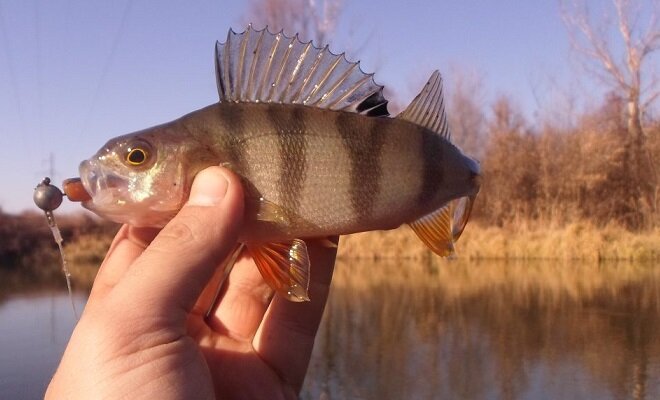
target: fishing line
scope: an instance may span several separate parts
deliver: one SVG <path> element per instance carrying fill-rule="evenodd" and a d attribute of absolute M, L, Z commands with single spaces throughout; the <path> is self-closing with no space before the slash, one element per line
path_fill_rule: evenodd
<path fill-rule="evenodd" d="M 82 137 L 88 126 L 92 115 L 95 110 L 101 90 L 113 60 L 130 12 L 134 0 L 128 0 L 125 5 L 119 27 L 116 33 L 111 46 L 110 52 L 101 71 L 100 77 L 91 101 L 90 106 L 86 114 L 78 136 L 78 139 Z"/>
<path fill-rule="evenodd" d="M 40 0 L 34 0 L 34 14 L 35 26 L 36 48 L 36 62 L 37 104 L 37 152 L 40 156 L 43 155 L 44 136 L 43 129 L 43 79 L 42 56 L 41 33 L 41 14 L 40 10 L 41 2 Z M 50 140 L 47 147 L 52 148 Z M 55 177 L 51 175 L 51 179 L 55 179 Z"/>
<path fill-rule="evenodd" d="M 29 157 L 33 157 L 33 152 L 30 151 L 25 137 L 26 133 L 26 127 L 22 103 L 15 73 L 12 61 L 13 59 L 10 46 L 9 38 L 5 26 L 6 25 L 1 1 L 0 4 L 0 37 L 5 45 L 3 46 L 10 80 L 10 84 L 16 104 L 21 142 L 24 149 L 24 154 L 29 155 Z M 34 164 L 34 159 L 30 159 L 30 163 Z"/>

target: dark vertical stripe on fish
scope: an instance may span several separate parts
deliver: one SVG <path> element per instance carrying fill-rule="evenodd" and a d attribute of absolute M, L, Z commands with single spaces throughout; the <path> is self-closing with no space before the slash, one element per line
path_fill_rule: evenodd
<path fill-rule="evenodd" d="M 281 205 L 288 214 L 288 218 L 294 218 L 298 213 L 300 206 L 300 198 L 307 171 L 307 139 L 305 135 L 306 129 L 304 121 L 304 109 L 300 107 L 293 107 L 285 111 L 278 105 L 270 105 L 267 109 L 267 114 L 272 126 L 276 129 L 279 147 L 279 156 L 281 160 L 281 166 L 278 187 Z"/>
<path fill-rule="evenodd" d="M 344 145 L 348 153 L 351 164 L 350 173 L 350 186 L 351 204 L 358 221 L 368 222 L 374 212 L 373 207 L 381 190 L 382 172 L 380 161 L 384 142 L 386 135 L 384 131 L 388 127 L 384 120 L 376 118 L 360 121 L 352 114 L 342 112 L 338 114 L 335 123 Z"/>
<path fill-rule="evenodd" d="M 240 105 L 228 104 L 220 104 L 218 110 L 223 126 L 228 133 L 227 137 L 229 141 L 229 161 L 235 169 L 236 172 L 244 176 L 246 175 L 248 166 L 246 160 L 246 153 L 244 137 L 246 133 L 245 129 L 244 110 Z"/>
<path fill-rule="evenodd" d="M 444 179 L 443 174 L 442 160 L 443 156 L 442 151 L 442 138 L 437 134 L 426 129 L 419 127 L 422 138 L 421 145 L 422 145 L 423 169 L 422 187 L 417 200 L 421 206 L 427 205 L 435 196 Z"/>

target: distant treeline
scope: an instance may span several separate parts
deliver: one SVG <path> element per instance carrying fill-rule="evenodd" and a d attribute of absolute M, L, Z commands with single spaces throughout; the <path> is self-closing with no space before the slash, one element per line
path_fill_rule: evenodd
<path fill-rule="evenodd" d="M 475 206 L 472 220 L 460 245 L 469 258 L 518 257 L 607 259 L 612 258 L 641 259 L 656 259 L 658 255 L 649 242 L 657 238 L 660 226 L 660 179 L 660 120 L 649 120 L 644 124 L 642 136 L 630 135 L 626 121 L 625 102 L 615 96 L 608 98 L 600 108 L 581 116 L 567 129 L 564 121 L 533 126 L 526 121 L 507 97 L 501 97 L 493 103 L 491 116 L 487 117 L 467 101 L 453 96 L 453 107 L 449 111 L 454 140 L 481 161 L 483 184 Z M 43 214 L 36 212 L 11 215 L 0 211 L 0 266 L 22 265 L 39 266 L 46 261 L 59 266 L 57 249 Z M 101 221 L 86 214 L 58 216 L 58 222 L 73 261 L 101 259 L 119 225 Z M 403 256 L 419 256 L 416 246 L 401 238 L 415 237 L 403 233 L 391 235 L 376 235 L 354 238 L 345 243 L 344 256 L 366 256 L 371 244 L 384 240 L 392 242 L 387 248 Z M 555 254 L 556 246 L 568 240 L 578 247 L 568 245 L 562 255 Z M 593 249 L 586 249 L 583 242 L 598 243 Z"/>
<path fill-rule="evenodd" d="M 480 138 L 466 143 L 482 162 L 483 186 L 475 207 L 474 217 L 481 225 L 504 227 L 520 224 L 558 227 L 577 222 L 586 222 L 598 227 L 617 225 L 632 231 L 643 231 L 660 226 L 660 187 L 658 179 L 660 168 L 660 121 L 647 121 L 642 136 L 630 135 L 626 124 L 625 102 L 612 95 L 599 110 L 580 116 L 572 128 L 565 128 L 566 121 L 558 121 L 556 125 L 549 122 L 537 127 L 530 126 L 506 97 L 499 98 L 492 107 L 492 117 L 485 122 Z M 460 144 L 461 136 L 455 135 Z"/>

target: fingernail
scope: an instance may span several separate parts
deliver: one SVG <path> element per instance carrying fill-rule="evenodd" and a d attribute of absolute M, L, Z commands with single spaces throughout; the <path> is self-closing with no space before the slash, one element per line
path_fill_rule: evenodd
<path fill-rule="evenodd" d="M 193 182 L 188 202 L 189 205 L 200 206 L 214 206 L 220 204 L 226 193 L 229 183 L 219 167 L 210 167 L 198 173 Z"/>

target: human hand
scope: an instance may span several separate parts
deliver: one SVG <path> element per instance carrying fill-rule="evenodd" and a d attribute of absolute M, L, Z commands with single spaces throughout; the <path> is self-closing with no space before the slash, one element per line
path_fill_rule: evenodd
<path fill-rule="evenodd" d="M 221 272 L 216 269 L 234 248 L 243 213 L 243 195 L 239 178 L 221 167 L 211 167 L 199 173 L 192 186 L 190 200 L 167 226 L 160 230 L 123 226 L 115 238 L 99 271 L 83 314 L 73 333 L 62 360 L 47 390 L 46 399 L 105 398 L 208 399 L 215 398 L 248 399 L 296 399 L 305 376 L 315 337 L 327 297 L 334 264 L 336 250 L 310 242 L 308 246 L 312 265 L 310 288 L 311 303 L 293 303 L 273 294 L 272 290 L 265 284 L 251 258 L 244 256 L 235 265 L 223 287 L 220 299 L 211 315 L 205 319 Z"/>

